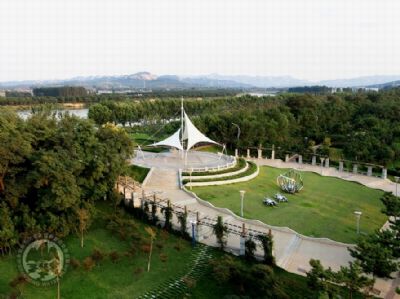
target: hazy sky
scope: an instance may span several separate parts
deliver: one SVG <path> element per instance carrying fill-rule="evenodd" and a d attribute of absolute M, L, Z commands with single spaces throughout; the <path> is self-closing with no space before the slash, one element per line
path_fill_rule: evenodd
<path fill-rule="evenodd" d="M 209 73 L 267 75 L 288 75 L 312 80 L 383 74 L 400 74 L 400 0 L 30 0 L 0 0 L 0 80 L 47 79 L 92 75 L 107 75 L 128 74 L 146 70 L 158 74 L 205 74 Z"/>

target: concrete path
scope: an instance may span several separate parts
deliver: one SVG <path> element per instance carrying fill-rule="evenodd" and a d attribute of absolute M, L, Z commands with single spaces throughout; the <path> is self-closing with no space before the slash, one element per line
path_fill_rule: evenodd
<path fill-rule="evenodd" d="M 347 266 L 349 261 L 353 259 L 347 250 L 352 244 L 346 244 L 322 238 L 313 238 L 301 235 L 288 228 L 270 226 L 259 221 L 244 219 L 236 215 L 229 210 L 215 207 L 210 204 L 199 199 L 194 195 L 179 188 L 179 180 L 177 170 L 154 168 L 144 187 L 145 191 L 159 192 L 160 197 L 171 200 L 173 204 L 182 207 L 186 206 L 189 211 L 199 212 L 201 218 L 205 217 L 214 218 L 221 215 L 225 222 L 241 227 L 244 222 L 247 230 L 252 229 L 267 233 L 270 229 L 274 238 L 274 254 L 277 265 L 292 273 L 303 275 L 310 269 L 309 262 L 311 258 L 320 260 L 325 267 L 330 267 L 334 270 L 338 270 L 342 266 Z M 389 181 L 357 175 L 344 175 L 333 169 L 323 169 L 322 174 L 359 182 L 372 188 L 378 188 L 390 192 L 394 187 Z M 321 168 L 309 165 L 300 165 L 296 163 L 285 163 L 277 160 L 255 159 L 256 164 L 285 168 L 294 168 L 307 171 L 321 172 Z M 393 293 L 395 281 L 389 280 L 378 280 L 376 286 L 381 292 L 379 296 L 387 298 L 400 298 L 400 296 Z M 200 226 L 199 238 L 202 243 L 213 246 L 218 245 L 210 227 Z M 234 253 L 238 254 L 240 245 L 239 235 L 228 234 L 227 248 Z M 261 250 L 256 253 L 262 255 Z"/>

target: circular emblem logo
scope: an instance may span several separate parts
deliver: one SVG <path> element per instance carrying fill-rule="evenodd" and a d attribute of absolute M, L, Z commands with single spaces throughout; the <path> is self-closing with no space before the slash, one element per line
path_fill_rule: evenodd
<path fill-rule="evenodd" d="M 17 255 L 19 272 L 24 275 L 27 281 L 37 286 L 49 286 L 57 282 L 58 279 L 66 272 L 69 262 L 69 256 L 67 248 L 61 240 L 50 234 L 38 234 L 26 240 L 20 248 Z"/>

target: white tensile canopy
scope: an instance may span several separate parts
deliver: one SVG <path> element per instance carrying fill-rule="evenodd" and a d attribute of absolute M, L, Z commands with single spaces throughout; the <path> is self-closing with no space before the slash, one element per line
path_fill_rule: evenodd
<path fill-rule="evenodd" d="M 199 143 L 206 143 L 217 144 L 218 146 L 218 143 L 214 141 L 207 137 L 198 130 L 193 124 L 185 112 L 184 115 L 185 127 L 183 135 L 183 140 L 187 141 L 186 144 L 186 150 L 190 149 L 195 145 Z"/>
<path fill-rule="evenodd" d="M 183 108 L 183 99 L 182 101 L 181 128 L 172 135 L 165 139 L 159 142 L 153 144 L 150 146 L 163 146 L 172 147 L 181 150 L 186 150 L 186 151 L 190 149 L 194 146 L 199 143 L 209 143 L 218 145 L 220 144 L 212 140 L 199 131 L 193 124 L 186 113 Z M 186 148 L 184 148 L 184 143 L 186 143 Z M 181 132 L 183 133 L 181 137 Z"/>
<path fill-rule="evenodd" d="M 169 137 L 159 142 L 153 144 L 150 146 L 165 146 L 172 147 L 176 148 L 180 150 L 184 150 L 183 149 L 180 139 L 180 135 L 181 129 L 179 129 L 179 130 Z"/>

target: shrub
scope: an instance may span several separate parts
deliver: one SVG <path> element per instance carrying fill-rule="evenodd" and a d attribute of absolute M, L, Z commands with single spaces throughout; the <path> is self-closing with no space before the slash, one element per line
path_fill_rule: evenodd
<path fill-rule="evenodd" d="M 70 261 L 70 265 L 71 265 L 73 269 L 77 269 L 80 268 L 81 264 L 79 260 L 72 258 Z"/>
<path fill-rule="evenodd" d="M 150 244 L 143 244 L 141 247 L 141 249 L 143 253 L 147 253 L 147 255 L 150 251 Z"/>
<path fill-rule="evenodd" d="M 10 281 L 9 285 L 13 288 L 15 288 L 25 284 L 26 282 L 27 284 L 27 279 L 24 275 L 20 274 L 19 275 L 15 277 L 12 281 Z"/>
<path fill-rule="evenodd" d="M 94 268 L 95 264 L 95 262 L 91 256 L 87 257 L 86 257 L 82 263 L 83 267 L 86 271 L 90 271 Z"/>
<path fill-rule="evenodd" d="M 168 260 L 168 256 L 165 254 L 161 253 L 159 256 L 161 261 L 164 262 L 166 262 Z"/>
<path fill-rule="evenodd" d="M 101 262 L 104 258 L 104 254 L 98 249 L 94 248 L 96 249 L 93 249 L 91 256 L 93 260 L 97 263 Z"/>
<path fill-rule="evenodd" d="M 180 251 L 182 249 L 182 245 L 179 243 L 178 243 L 174 245 L 174 249 L 177 249 L 175 250 Z"/>
<path fill-rule="evenodd" d="M 120 256 L 117 251 L 113 251 L 109 253 L 110 260 L 114 263 L 116 263 L 120 258 Z"/>
<path fill-rule="evenodd" d="M 140 268 L 135 269 L 133 273 L 135 275 L 141 275 L 139 274 L 143 273 L 144 269 L 143 271 L 143 268 L 139 267 Z"/>

